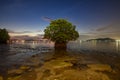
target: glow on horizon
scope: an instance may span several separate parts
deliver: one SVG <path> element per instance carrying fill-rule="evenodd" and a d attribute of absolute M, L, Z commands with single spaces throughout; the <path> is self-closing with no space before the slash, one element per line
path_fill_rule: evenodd
<path fill-rule="evenodd" d="M 37 36 L 41 34 L 45 34 L 42 32 L 35 32 L 33 33 L 24 33 L 20 34 L 16 33 L 9 33 L 10 36 L 27 36 L 25 35 L 30 36 Z"/>
<path fill-rule="evenodd" d="M 120 42 L 120 40 L 116 40 L 116 42 Z"/>

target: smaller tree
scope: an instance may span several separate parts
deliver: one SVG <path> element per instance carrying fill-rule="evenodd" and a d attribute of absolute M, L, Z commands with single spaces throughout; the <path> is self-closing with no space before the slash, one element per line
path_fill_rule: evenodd
<path fill-rule="evenodd" d="M 8 41 L 10 37 L 7 30 L 5 29 L 0 29 L 0 43 L 2 43 L 6 44 L 7 43 L 7 39 Z"/>
<path fill-rule="evenodd" d="M 66 46 L 68 42 L 72 40 L 76 40 L 79 36 L 79 33 L 75 30 L 76 26 L 72 25 L 73 24 L 64 19 L 57 19 L 59 20 L 55 20 L 51 21 L 50 25 L 47 27 L 46 28 L 44 31 L 45 32 L 44 37 L 45 38 L 49 39 L 54 42 L 55 42 L 55 49 L 65 49 L 68 47 Z"/>

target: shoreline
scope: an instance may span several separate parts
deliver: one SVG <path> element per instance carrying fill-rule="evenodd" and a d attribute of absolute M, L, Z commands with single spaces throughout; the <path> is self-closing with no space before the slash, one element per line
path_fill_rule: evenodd
<path fill-rule="evenodd" d="M 106 80 L 118 80 L 120 79 L 119 75 L 120 71 L 120 56 L 116 55 L 113 56 L 113 53 L 112 56 L 108 54 L 88 53 L 71 53 L 63 55 L 56 55 L 48 53 L 40 53 L 42 54 L 37 54 L 30 57 L 27 61 L 31 61 L 33 63 L 32 66 L 26 64 L 22 65 L 15 69 L 13 68 L 12 70 L 8 70 L 8 80 L 21 80 L 19 79 L 26 80 L 48 80 L 46 79 L 52 80 L 56 79 L 57 80 L 63 80 L 67 79 L 72 80 L 80 80 L 78 79 L 83 78 L 83 80 L 94 80 L 95 76 L 99 78 L 95 80 L 100 80 L 98 79 L 105 80 L 101 78 L 106 78 Z M 71 78 L 72 77 L 64 74 L 75 75 L 77 79 Z M 80 75 L 75 74 L 77 73 L 80 74 Z M 86 78 L 86 76 L 87 76 L 90 78 Z M 100 77 L 100 75 L 102 76 L 104 77 Z M 38 61 L 42 60 L 41 61 L 41 62 Z M 43 56 L 45 57 L 40 57 Z M 79 76 L 81 75 L 81 77 Z M 85 76 L 83 75 L 87 75 Z M 1 78 L 0 80 L 2 80 Z M 57 56 L 59 57 L 56 57 Z M 87 73 L 89 74 L 86 74 Z M 40 76 L 41 75 L 43 76 Z M 27 79 L 28 78 L 30 79 Z M 64 78 L 66 79 L 63 79 Z"/>

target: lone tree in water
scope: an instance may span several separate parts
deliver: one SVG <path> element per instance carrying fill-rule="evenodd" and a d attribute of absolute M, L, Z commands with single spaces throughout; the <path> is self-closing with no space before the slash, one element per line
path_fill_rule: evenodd
<path fill-rule="evenodd" d="M 75 26 L 71 23 L 66 20 L 62 19 L 57 19 L 59 20 L 55 20 L 51 21 L 50 25 L 47 27 L 46 28 L 44 31 L 45 32 L 44 37 L 45 38 L 49 39 L 54 42 L 55 42 L 55 49 L 66 49 L 67 47 L 67 43 L 72 40 L 76 40 L 79 36 L 79 33 L 75 30 L 76 26 Z"/>
<path fill-rule="evenodd" d="M 0 44 L 3 43 L 1 44 L 6 44 L 7 43 L 7 39 L 8 41 L 10 37 L 7 30 L 5 29 L 0 29 Z"/>

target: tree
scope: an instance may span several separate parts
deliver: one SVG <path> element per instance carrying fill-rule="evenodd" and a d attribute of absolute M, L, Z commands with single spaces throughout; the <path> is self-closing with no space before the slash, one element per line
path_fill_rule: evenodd
<path fill-rule="evenodd" d="M 7 41 L 7 39 L 8 41 L 10 37 L 7 30 L 5 29 L 0 29 L 0 43 L 5 43 L 6 45 Z"/>
<path fill-rule="evenodd" d="M 44 37 L 45 38 L 49 39 L 54 42 L 55 42 L 55 49 L 66 49 L 67 47 L 67 43 L 72 40 L 76 40 L 79 36 L 79 33 L 75 30 L 76 26 L 72 25 L 73 24 L 64 19 L 58 19 L 56 20 L 51 21 L 50 25 L 47 27 L 46 28 L 44 31 L 45 32 Z"/>

